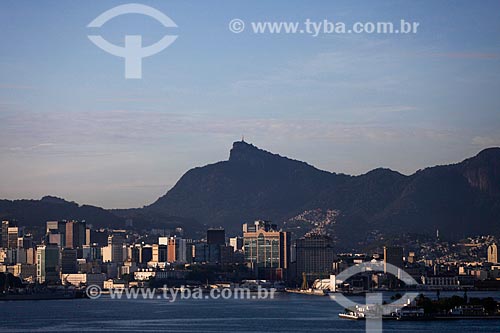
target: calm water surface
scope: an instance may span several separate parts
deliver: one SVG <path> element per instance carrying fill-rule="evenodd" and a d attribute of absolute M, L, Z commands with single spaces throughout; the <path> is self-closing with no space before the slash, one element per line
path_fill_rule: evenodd
<path fill-rule="evenodd" d="M 364 322 L 351 321 L 339 319 L 337 314 L 343 310 L 340 306 L 326 297 L 290 294 L 277 294 L 276 299 L 262 300 L 178 300 L 172 303 L 164 300 L 114 300 L 105 295 L 97 300 L 79 299 L 75 300 L 25 301 L 0 302 L 0 331 L 7 332 L 49 331 L 53 332 L 84 331 L 155 331 L 178 332 L 364 332 Z M 384 332 L 500 332 L 500 321 L 461 320 L 449 322 L 384 322 Z M 470 292 L 468 297 L 483 297 L 492 296 L 500 301 L 500 292 Z M 361 297 L 356 299 L 360 304 L 365 300 Z M 445 297 L 450 294 L 442 292 L 440 296 Z"/>

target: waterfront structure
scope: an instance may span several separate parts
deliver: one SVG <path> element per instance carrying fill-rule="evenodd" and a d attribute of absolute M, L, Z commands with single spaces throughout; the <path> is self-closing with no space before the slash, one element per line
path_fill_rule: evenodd
<path fill-rule="evenodd" d="M 499 263 L 498 258 L 498 248 L 496 244 L 493 244 L 489 246 L 487 250 L 488 251 L 487 255 L 487 259 L 489 263 Z"/>
<path fill-rule="evenodd" d="M 422 284 L 429 287 L 438 287 L 444 289 L 450 288 L 448 289 L 457 288 L 460 284 L 458 276 L 423 276 L 421 279 Z"/>
<path fill-rule="evenodd" d="M 36 269 L 36 265 L 29 264 L 23 263 L 17 263 L 17 264 L 10 266 L 7 267 L 7 271 L 11 273 L 15 276 L 20 278 L 24 280 L 29 280 L 34 281 L 37 275 Z"/>
<path fill-rule="evenodd" d="M 76 274 L 62 274 L 62 280 L 63 284 L 70 284 L 75 286 L 79 286 L 86 285 L 84 286 L 97 285 L 102 289 L 107 276 L 103 273 L 78 273 Z"/>
<path fill-rule="evenodd" d="M 257 278 L 262 279 L 279 280 L 283 280 L 287 268 L 289 264 L 289 254 L 290 236 L 288 232 L 278 231 L 277 226 L 266 221 L 259 220 L 251 224 L 243 224 L 243 230 L 245 261 L 254 272 Z"/>
<path fill-rule="evenodd" d="M 309 279 L 319 278 L 323 276 L 329 276 L 329 273 L 332 272 L 335 255 L 333 241 L 330 237 L 325 235 L 311 234 L 299 239 L 295 240 L 296 258 L 296 268 L 297 276 L 301 276 L 304 272 Z"/>
<path fill-rule="evenodd" d="M 45 245 L 41 245 L 37 246 L 37 281 L 40 283 L 57 283 L 59 280 L 60 264 L 59 247 L 56 245 L 49 244 Z"/>

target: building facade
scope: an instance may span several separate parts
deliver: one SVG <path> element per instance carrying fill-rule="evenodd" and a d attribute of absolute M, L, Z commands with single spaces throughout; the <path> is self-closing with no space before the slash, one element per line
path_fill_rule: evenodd
<path fill-rule="evenodd" d="M 37 246 L 37 281 L 40 283 L 56 283 L 60 281 L 60 262 L 59 247 L 56 245 L 49 244 L 47 245 L 43 245 Z"/>
<path fill-rule="evenodd" d="M 278 231 L 276 225 L 264 221 L 256 221 L 252 224 L 243 224 L 243 230 L 245 261 L 254 272 L 257 278 L 261 279 L 276 280 L 284 280 L 289 263 L 289 256 L 290 237 L 288 232 Z"/>
<path fill-rule="evenodd" d="M 295 244 L 296 254 L 296 268 L 297 276 L 302 276 L 303 272 L 312 279 L 320 278 L 324 276 L 329 276 L 330 272 L 332 272 L 335 255 L 333 241 L 329 236 L 323 235 L 309 235 L 296 240 Z"/>
<path fill-rule="evenodd" d="M 498 248 L 496 244 L 493 244 L 489 246 L 487 250 L 488 251 L 487 255 L 487 259 L 489 263 L 499 263 L 498 258 Z"/>

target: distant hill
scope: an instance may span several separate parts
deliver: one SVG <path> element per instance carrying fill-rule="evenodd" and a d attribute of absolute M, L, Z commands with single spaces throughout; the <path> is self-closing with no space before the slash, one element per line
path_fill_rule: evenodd
<path fill-rule="evenodd" d="M 97 207 L 83 206 L 48 196 L 40 200 L 0 200 L 0 218 L 15 218 L 25 224 L 37 224 L 54 219 L 84 219 L 97 226 L 123 226 L 126 218 L 133 218 L 134 226 L 174 228 L 181 225 L 188 233 L 201 232 L 208 226 L 224 226 L 230 234 L 240 233 L 242 224 L 257 219 L 267 219 L 282 225 L 286 221 L 296 234 L 324 226 L 341 243 L 348 244 L 362 239 L 374 230 L 386 235 L 405 233 L 419 233 L 434 234 L 437 228 L 442 236 L 453 239 L 473 234 L 500 234 L 500 148 L 491 148 L 481 151 L 478 155 L 456 164 L 431 167 L 407 176 L 388 169 L 376 169 L 359 176 L 350 176 L 320 170 L 304 162 L 294 160 L 262 150 L 246 142 L 240 141 L 234 143 L 228 160 L 192 169 L 186 172 L 171 190 L 152 204 L 141 209 L 119 210 L 108 211 Z"/>
<path fill-rule="evenodd" d="M 46 221 L 57 220 L 85 220 L 96 226 L 116 227 L 125 225 L 123 219 L 102 208 L 86 205 L 79 205 L 73 202 L 69 202 L 57 197 L 47 196 L 39 200 L 0 200 L 0 219 L 5 220 L 17 220 L 21 226 L 44 226 Z"/>

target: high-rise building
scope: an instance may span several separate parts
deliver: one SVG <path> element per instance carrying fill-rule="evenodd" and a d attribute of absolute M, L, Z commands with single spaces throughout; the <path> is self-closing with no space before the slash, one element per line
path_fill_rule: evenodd
<path fill-rule="evenodd" d="M 487 250 L 488 251 L 487 256 L 489 264 L 490 263 L 499 263 L 498 256 L 498 248 L 496 244 L 493 244 L 489 246 Z"/>
<path fill-rule="evenodd" d="M 289 233 L 277 230 L 277 226 L 265 221 L 257 221 L 252 224 L 243 224 L 243 230 L 245 261 L 253 269 L 257 278 L 275 280 L 282 280 L 286 277 L 284 275 L 289 264 L 289 250 L 290 240 Z"/>
<path fill-rule="evenodd" d="M 302 276 L 303 272 L 312 279 L 314 279 L 329 275 L 333 268 L 333 263 L 335 259 L 335 254 L 333 240 L 328 236 L 324 235 L 312 234 L 296 240 L 295 242 L 296 256 L 296 270 L 297 276 Z"/>
<path fill-rule="evenodd" d="M 171 237 L 168 239 L 167 252 L 167 262 L 172 263 L 187 263 L 192 261 L 192 251 L 189 245 L 190 243 L 185 239 L 175 237 Z"/>
<path fill-rule="evenodd" d="M 159 262 L 166 262 L 167 260 L 167 253 L 168 245 L 153 244 L 152 247 L 152 252 L 151 261 L 158 263 Z"/>
<path fill-rule="evenodd" d="M 84 245 L 90 246 L 92 244 L 91 239 L 91 230 L 90 228 L 86 228 L 85 231 L 85 243 Z"/>
<path fill-rule="evenodd" d="M 221 228 L 217 229 L 208 229 L 207 232 L 207 244 L 225 245 L 225 229 Z"/>
<path fill-rule="evenodd" d="M 61 273 L 64 274 L 73 274 L 78 272 L 77 257 L 77 251 L 76 249 L 64 248 L 61 252 Z"/>
<path fill-rule="evenodd" d="M 111 255 L 111 261 L 114 262 L 119 263 L 123 263 L 124 261 L 123 248 L 123 244 L 125 243 L 125 239 L 123 234 L 121 233 L 115 233 L 109 236 L 108 237 L 108 247 L 110 247 Z"/>
<path fill-rule="evenodd" d="M 407 261 L 409 264 L 413 264 L 416 263 L 416 257 L 415 252 L 409 252 L 408 259 L 407 257 Z"/>
<path fill-rule="evenodd" d="M 37 246 L 37 279 L 39 283 L 55 283 L 59 282 L 60 270 L 60 264 L 59 247 L 56 245 L 43 245 Z"/>
<path fill-rule="evenodd" d="M 403 249 L 402 247 L 394 246 L 390 247 L 386 246 L 384 246 L 384 273 L 387 273 L 388 269 L 387 268 L 387 264 L 391 264 L 399 268 L 403 268 L 404 265 L 403 260 Z"/>
<path fill-rule="evenodd" d="M 168 245 L 168 241 L 169 237 L 164 236 L 160 236 L 159 238 L 158 236 L 158 244 L 161 245 Z"/>
<path fill-rule="evenodd" d="M 146 245 L 142 247 L 140 255 L 140 262 L 144 264 L 152 260 L 152 246 L 150 245 Z"/>
<path fill-rule="evenodd" d="M 58 244 L 61 248 L 66 246 L 66 221 L 46 221 L 46 242 L 50 244 Z"/>
<path fill-rule="evenodd" d="M 242 250 L 243 248 L 243 238 L 241 237 L 234 237 L 229 239 L 229 245 L 232 246 L 234 251 Z"/>
<path fill-rule="evenodd" d="M 66 239 L 65 246 L 67 248 L 80 248 L 86 244 L 86 223 L 84 222 L 70 221 L 66 223 L 66 229 L 65 227 L 66 232 L 65 239 Z"/>
<path fill-rule="evenodd" d="M 14 249 L 18 247 L 19 228 L 17 227 L 8 227 L 7 242 L 7 248 Z"/>
<path fill-rule="evenodd" d="M 55 233 L 60 233 L 64 234 L 66 230 L 66 222 L 64 221 L 47 221 L 46 224 L 46 233 L 54 232 Z"/>
<path fill-rule="evenodd" d="M 18 238 L 18 247 L 21 248 L 27 249 L 33 247 L 33 238 L 31 234 L 29 234 Z"/>
<path fill-rule="evenodd" d="M 1 239 L 0 246 L 0 247 L 4 248 L 8 248 L 8 235 L 9 221 L 2 221 L 1 228 L 0 241 Z"/>

